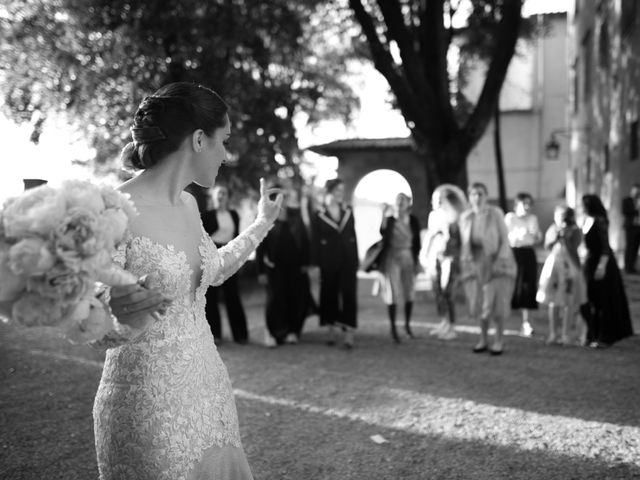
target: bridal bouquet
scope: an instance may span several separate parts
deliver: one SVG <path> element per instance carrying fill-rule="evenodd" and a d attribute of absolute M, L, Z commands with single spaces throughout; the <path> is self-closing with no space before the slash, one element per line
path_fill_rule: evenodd
<path fill-rule="evenodd" d="M 113 321 L 105 306 L 96 297 L 96 288 L 100 283 L 112 286 L 136 283 L 138 278 L 112 263 L 112 255 L 123 238 L 130 219 L 137 213 L 127 196 L 108 186 L 96 185 L 86 181 L 65 181 L 58 189 L 45 185 L 29 190 L 20 196 L 7 200 L 0 212 L 0 300 L 11 318 L 20 324 L 27 326 L 48 326 L 57 328 L 73 342 L 88 341 L 99 337 L 114 328 Z"/>

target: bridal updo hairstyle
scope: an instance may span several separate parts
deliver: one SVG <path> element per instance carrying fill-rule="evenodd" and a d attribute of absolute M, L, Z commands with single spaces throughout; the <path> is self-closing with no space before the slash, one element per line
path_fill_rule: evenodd
<path fill-rule="evenodd" d="M 186 137 L 201 128 L 207 135 L 212 135 L 215 130 L 225 126 L 228 107 L 219 95 L 209 88 L 194 83 L 178 82 L 165 85 L 152 95 L 144 98 L 136 111 L 132 127 L 130 128 L 133 141 L 127 144 L 122 151 L 121 158 L 125 166 L 137 169 L 151 168 L 163 158 L 178 149 Z"/>

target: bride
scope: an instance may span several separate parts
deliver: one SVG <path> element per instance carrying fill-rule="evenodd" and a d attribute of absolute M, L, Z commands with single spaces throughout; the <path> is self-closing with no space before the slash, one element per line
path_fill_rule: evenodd
<path fill-rule="evenodd" d="M 111 335 L 98 342 L 107 348 L 105 363 L 93 410 L 97 458 L 101 479 L 165 479 L 169 480 L 224 479 L 244 480 L 253 478 L 240 441 L 237 415 L 230 380 L 218 353 L 205 316 L 205 293 L 209 285 L 219 285 L 239 268 L 267 233 L 280 210 L 282 195 L 279 191 L 266 189 L 262 180 L 258 217 L 250 227 L 219 251 L 203 230 L 195 199 L 183 190 L 192 182 L 208 187 L 213 185 L 218 169 L 226 160 L 226 146 L 230 133 L 228 107 L 214 91 L 189 83 L 172 83 L 143 100 L 136 113 L 131 130 L 133 140 L 121 152 L 124 162 L 143 171 L 123 185 L 119 189 L 129 194 L 139 213 L 130 226 L 128 237 L 116 255 L 116 261 L 126 269 L 141 277 L 146 275 L 149 291 L 135 286 L 112 288 L 111 309 L 127 332 Z M 159 308 L 166 297 L 172 300 L 166 309 Z"/>

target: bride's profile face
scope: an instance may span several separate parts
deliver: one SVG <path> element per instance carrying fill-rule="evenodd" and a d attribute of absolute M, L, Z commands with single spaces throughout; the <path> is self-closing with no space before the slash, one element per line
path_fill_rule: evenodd
<path fill-rule="evenodd" d="M 200 147 L 200 151 L 196 151 L 197 158 L 196 160 L 197 170 L 195 174 L 194 182 L 205 187 L 211 187 L 214 183 L 220 166 L 226 162 L 228 157 L 227 146 L 230 135 L 230 122 L 227 116 L 225 118 L 225 125 L 217 129 L 210 135 L 202 135 L 202 143 Z"/>

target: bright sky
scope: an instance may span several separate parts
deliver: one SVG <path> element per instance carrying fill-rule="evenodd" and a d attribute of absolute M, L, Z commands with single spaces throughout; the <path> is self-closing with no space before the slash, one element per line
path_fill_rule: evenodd
<path fill-rule="evenodd" d="M 3 155 L 0 165 L 0 202 L 9 196 L 19 194 L 23 189 L 22 178 L 46 178 L 55 183 L 65 178 L 86 178 L 89 174 L 82 167 L 72 164 L 72 160 L 82 160 L 90 158 L 92 153 L 81 141 L 62 129 L 47 128 L 41 138 L 40 144 L 36 146 L 29 142 L 31 128 L 29 124 L 18 126 L 0 116 L 0 137 L 3 141 Z M 347 138 L 369 138 L 404 137 L 410 134 L 402 116 L 390 107 L 387 81 L 370 65 L 354 66 L 353 85 L 361 100 L 361 108 L 354 120 L 353 125 L 347 128 L 341 121 L 327 121 L 313 129 L 307 127 L 303 115 L 295 119 L 301 148 Z M 310 163 L 311 173 L 316 174 L 316 184 L 323 184 L 326 179 L 334 177 L 338 160 L 307 152 L 305 156 Z M 525 15 L 548 12 L 566 11 L 573 5 L 573 0 L 526 0 L 524 7 Z M 382 180 L 391 191 L 405 191 L 406 185 L 402 178 L 391 175 Z M 369 187 L 363 187 L 362 194 L 368 196 Z M 379 179 L 373 183 L 379 186 Z"/>
<path fill-rule="evenodd" d="M 20 193 L 23 189 L 23 178 L 44 178 L 55 184 L 67 178 L 89 178 L 88 170 L 79 165 L 73 165 L 72 160 L 86 160 L 92 157 L 93 153 L 80 139 L 61 126 L 55 126 L 45 129 L 37 146 L 29 141 L 32 128 L 29 123 L 17 125 L 0 115 L 0 138 L 2 138 L 4 153 L 1 160 L 0 191 L 0 202 L 6 198 Z"/>

